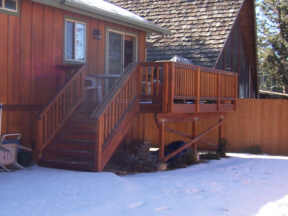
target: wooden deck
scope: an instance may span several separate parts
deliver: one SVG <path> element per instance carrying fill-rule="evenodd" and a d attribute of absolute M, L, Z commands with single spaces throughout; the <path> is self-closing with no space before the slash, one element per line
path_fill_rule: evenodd
<path fill-rule="evenodd" d="M 238 78 L 236 74 L 207 68 L 168 62 L 160 63 L 144 63 L 133 65 L 117 80 L 113 77 L 115 86 L 107 92 L 102 88 L 101 103 L 90 103 L 87 99 L 84 84 L 87 69 L 85 65 L 77 71 L 53 100 L 46 107 L 39 116 L 37 131 L 37 143 L 35 157 L 42 165 L 51 167 L 98 171 L 102 171 L 125 136 L 132 124 L 134 119 L 140 112 L 149 113 L 158 113 L 158 121 L 162 124 L 162 128 L 166 127 L 164 121 L 190 119 L 189 115 L 182 119 L 181 114 L 190 115 L 220 115 L 224 112 L 235 111 L 238 85 Z M 184 148 L 195 147 L 197 141 L 212 130 L 219 128 L 221 132 L 222 118 L 216 124 L 198 136 L 194 134 L 191 138 L 191 142 L 187 144 Z M 163 135 L 160 141 L 162 153 L 159 158 L 164 161 L 170 159 L 163 157 Z M 107 76 L 98 76 L 99 82 L 106 83 Z M 87 103 L 96 107 L 90 107 L 88 112 L 86 108 Z M 95 89 L 95 95 L 99 95 L 99 90 Z M 195 116 L 191 116 L 192 121 L 196 121 Z"/>

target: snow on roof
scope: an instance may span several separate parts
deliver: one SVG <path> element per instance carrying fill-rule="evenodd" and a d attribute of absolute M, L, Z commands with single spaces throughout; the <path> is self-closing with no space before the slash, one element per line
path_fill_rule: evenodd
<path fill-rule="evenodd" d="M 105 11 L 109 13 L 117 14 L 121 16 L 129 18 L 148 23 L 148 21 L 141 17 L 127 10 L 117 6 L 111 3 L 107 2 L 103 0 L 66 0 L 66 2 L 84 4 L 82 5 L 86 5 L 92 8 Z"/>
<path fill-rule="evenodd" d="M 148 21 L 145 19 L 127 10 L 117 6 L 113 4 L 103 0 L 31 0 L 34 2 L 66 10 L 95 18 L 100 19 L 111 22 L 132 27 L 148 32 L 152 32 L 162 34 L 169 34 L 170 31 L 160 26 Z"/>
<path fill-rule="evenodd" d="M 161 27 L 127 10 L 106 1 L 102 0 L 65 0 L 64 5 L 77 8 L 81 10 L 85 10 L 85 11 L 97 14 L 110 19 L 126 23 L 135 26 L 140 27 L 145 30 L 149 32 L 154 32 L 164 34 L 168 34 L 169 32 L 168 30 Z"/>

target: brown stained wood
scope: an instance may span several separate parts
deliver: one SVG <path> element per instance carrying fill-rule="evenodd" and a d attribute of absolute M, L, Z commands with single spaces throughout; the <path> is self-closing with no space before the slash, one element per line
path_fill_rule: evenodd
<path fill-rule="evenodd" d="M 200 98 L 201 94 L 200 96 L 201 92 L 201 70 L 199 66 L 197 70 L 196 83 L 196 104 L 195 111 L 198 112 L 200 111 Z"/>
<path fill-rule="evenodd" d="M 169 95 L 168 97 L 169 93 L 169 63 L 165 63 L 164 65 L 163 78 L 162 101 L 162 112 L 168 112 L 168 107 Z"/>
<path fill-rule="evenodd" d="M 161 120 L 159 123 L 159 159 L 160 161 L 164 161 L 165 155 L 165 120 Z"/>
<path fill-rule="evenodd" d="M 160 95 L 160 67 L 155 67 L 157 68 L 156 71 L 156 96 Z"/>
<path fill-rule="evenodd" d="M 151 90 L 150 95 L 154 96 L 154 70 L 156 68 L 152 66 L 151 68 L 150 81 L 151 84 L 150 85 Z"/>
<path fill-rule="evenodd" d="M 209 133 L 214 130 L 221 126 L 223 124 L 223 120 L 221 117 L 220 119 L 217 123 L 210 127 L 208 129 L 201 133 L 190 141 L 191 142 L 186 143 L 186 144 L 179 148 L 175 151 L 171 153 L 164 158 L 164 161 L 167 161 L 184 150 L 190 147 L 201 139 L 201 138 Z"/>
<path fill-rule="evenodd" d="M 110 137 L 110 138 L 105 145 L 105 149 L 103 149 L 102 162 L 102 170 L 110 159 L 118 146 L 128 132 L 132 124 L 131 125 L 132 120 L 136 117 L 137 111 L 137 105 L 134 103 L 130 108 L 129 110 L 120 123 L 118 127 L 115 131 L 113 136 Z"/>
<path fill-rule="evenodd" d="M 221 84 L 221 78 L 219 72 L 217 75 L 217 109 L 219 113 L 221 110 L 221 106 L 220 108 L 221 104 L 221 90 L 220 92 Z"/>
<path fill-rule="evenodd" d="M 97 145 L 95 145 L 96 149 L 95 151 L 96 155 L 95 161 L 96 163 L 96 170 L 98 171 L 102 171 L 102 155 L 104 140 L 105 138 L 103 136 L 104 125 L 104 121 L 103 117 L 101 117 L 98 119 L 97 134 L 97 139 L 96 141 Z"/>
<path fill-rule="evenodd" d="M 168 112 L 172 112 L 172 108 L 174 103 L 175 91 L 174 92 L 175 86 L 175 65 L 174 63 L 170 63 L 170 65 L 169 65 L 171 69 L 170 81 L 168 82 L 170 82 L 169 91 L 170 91 L 169 95 L 168 108 Z"/>
<path fill-rule="evenodd" d="M 39 150 L 40 155 L 44 149 L 52 140 L 64 125 L 65 123 L 78 106 L 82 103 L 84 97 L 78 97 L 73 104 L 72 99 L 75 94 L 77 94 L 77 90 L 72 92 L 72 87 L 76 79 L 84 78 L 85 77 L 80 75 L 86 73 L 86 66 L 83 66 L 71 79 L 59 93 L 54 98 L 49 104 L 39 115 L 37 132 L 37 136 L 44 136 L 37 140 L 44 140 L 36 145 Z M 69 107 L 63 118 L 61 122 L 56 122 L 57 117 L 58 113 L 56 109 L 60 100 L 65 94 L 69 94 L 69 98 L 65 97 L 64 104 L 66 104 L 66 107 Z M 38 131 L 44 129 L 44 134 Z M 40 123 L 42 125 L 40 128 Z"/>
<path fill-rule="evenodd" d="M 147 67 L 144 69 L 145 77 L 145 95 L 149 95 L 149 76 L 148 78 L 149 74 L 149 67 Z"/>

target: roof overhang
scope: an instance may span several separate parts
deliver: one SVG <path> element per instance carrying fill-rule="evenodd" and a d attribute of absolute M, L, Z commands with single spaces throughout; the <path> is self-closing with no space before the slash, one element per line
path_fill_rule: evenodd
<path fill-rule="evenodd" d="M 170 34 L 170 31 L 146 20 L 124 9 L 118 7 L 114 5 L 113 7 L 117 8 L 121 10 L 121 9 L 135 16 L 128 16 L 124 14 L 119 13 L 119 11 L 108 11 L 99 7 L 92 7 L 82 1 L 72 0 L 31 0 L 34 2 L 46 5 L 57 8 L 76 13 L 90 17 L 96 18 L 102 20 L 138 29 L 147 32 L 151 33 L 166 34 Z M 110 2 L 106 4 L 111 4 Z"/>

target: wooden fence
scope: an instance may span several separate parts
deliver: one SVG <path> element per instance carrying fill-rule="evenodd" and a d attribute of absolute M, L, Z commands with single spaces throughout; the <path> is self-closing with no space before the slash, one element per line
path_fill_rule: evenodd
<path fill-rule="evenodd" d="M 225 113 L 224 126 L 224 136 L 228 143 L 228 151 L 254 151 L 260 148 L 264 153 L 284 155 L 288 155 L 288 100 L 280 99 L 239 99 L 237 102 L 237 111 Z M 135 139 L 148 141 L 156 145 L 158 144 L 159 138 L 159 131 L 155 123 L 153 114 L 141 114 L 129 134 L 128 139 Z M 216 121 L 217 121 L 218 115 L 202 121 L 200 119 L 197 129 L 198 133 L 204 130 Z M 192 134 L 192 124 L 186 123 L 174 123 L 168 127 Z M 216 144 L 217 140 L 217 130 L 204 139 L 206 143 Z M 167 134 L 165 140 L 166 144 L 183 138 L 173 134 Z"/>
<path fill-rule="evenodd" d="M 260 147 L 263 152 L 273 154 L 288 155 L 288 100 L 282 99 L 245 99 L 241 100 L 238 100 L 237 108 L 236 112 L 226 114 L 225 125 L 225 136 L 228 141 L 230 150 L 235 151 L 248 150 L 256 146 Z"/>

